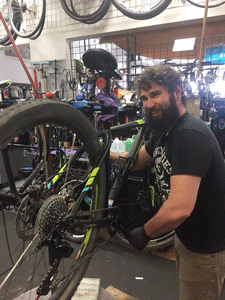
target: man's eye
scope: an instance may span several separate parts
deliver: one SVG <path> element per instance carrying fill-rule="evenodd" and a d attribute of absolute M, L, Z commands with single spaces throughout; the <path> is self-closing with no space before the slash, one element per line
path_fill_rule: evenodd
<path fill-rule="evenodd" d="M 159 96 L 161 94 L 158 92 L 154 93 L 150 96 L 153 98 Z"/>
<path fill-rule="evenodd" d="M 142 102 L 147 100 L 147 97 L 143 96 L 141 96 L 140 99 Z"/>

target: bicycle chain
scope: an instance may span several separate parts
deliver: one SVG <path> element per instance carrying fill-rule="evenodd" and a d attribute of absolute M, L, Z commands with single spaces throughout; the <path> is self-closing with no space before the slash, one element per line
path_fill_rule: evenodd
<path fill-rule="evenodd" d="M 82 261 L 75 266 L 63 276 L 61 278 L 57 279 L 53 282 L 51 287 L 53 290 L 61 283 L 71 274 L 74 272 L 84 263 L 90 258 L 107 243 L 112 237 L 111 235 L 110 237 L 88 254 L 85 257 Z M 57 263 L 59 266 L 59 259 L 55 259 L 51 266 L 47 272 L 39 286 L 37 291 L 38 295 L 43 295 L 43 292 L 40 291 L 42 290 L 45 284 L 50 284 L 49 283 L 50 279 L 54 274 L 53 272 L 55 272 L 55 267 L 57 267 Z M 44 290 L 44 295 L 46 295 L 46 290 Z M 47 289 L 49 289 L 49 285 L 47 287 Z M 42 293 L 40 294 L 39 294 L 40 292 Z"/>
<path fill-rule="evenodd" d="M 95 249 L 85 256 L 85 259 L 83 260 L 79 263 L 66 274 L 61 278 L 57 280 L 56 279 L 54 283 L 53 281 L 53 288 L 58 286 L 62 281 L 66 279 L 66 277 L 73 273 L 74 272 L 84 263 L 90 258 L 99 250 L 113 237 L 111 236 L 99 246 L 95 248 Z"/>

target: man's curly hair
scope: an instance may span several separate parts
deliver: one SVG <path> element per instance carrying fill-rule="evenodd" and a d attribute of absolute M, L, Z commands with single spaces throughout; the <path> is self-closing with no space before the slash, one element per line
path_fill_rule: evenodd
<path fill-rule="evenodd" d="M 137 96 L 140 97 L 141 95 L 141 90 L 148 90 L 152 87 L 152 83 L 154 83 L 162 86 L 167 89 L 168 92 L 172 95 L 178 86 L 182 87 L 181 73 L 176 71 L 169 66 L 167 65 L 154 65 L 156 66 L 147 67 L 142 74 L 140 74 L 136 81 L 135 85 Z M 183 90 L 182 93 L 182 102 L 184 106 L 186 103 L 186 98 L 183 94 Z"/>

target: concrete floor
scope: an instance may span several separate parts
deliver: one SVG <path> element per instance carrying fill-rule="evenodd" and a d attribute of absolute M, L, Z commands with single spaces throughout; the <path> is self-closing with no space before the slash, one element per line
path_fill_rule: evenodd
<path fill-rule="evenodd" d="M 108 242 L 103 247 L 103 248 L 95 253 L 86 272 L 85 278 L 96 278 L 100 279 L 100 287 L 101 297 L 97 300 L 112 300 L 108 296 L 113 296 L 118 300 L 129 300 L 133 299 L 144 300 L 178 300 L 178 280 L 176 270 L 176 265 L 173 252 L 173 247 L 170 247 L 163 251 L 159 251 L 155 253 L 144 253 L 136 250 L 128 249 L 114 242 Z M 0 239 L 1 243 L 0 260 L 0 267 L 8 256 L 3 238 L 4 233 L 2 221 L 2 217 L 0 217 Z M 7 213 L 6 218 L 10 223 L 14 233 L 10 237 L 13 241 L 15 234 L 15 230 L 12 218 L 12 213 Z M 24 280 L 27 280 L 27 274 L 28 270 L 24 269 L 20 274 L 21 286 Z M 222 290 L 221 300 L 225 300 L 225 289 Z M 104 242 L 104 239 L 100 239 L 100 243 Z M 13 299 L 6 299 L 9 300 L 15 300 Z"/>

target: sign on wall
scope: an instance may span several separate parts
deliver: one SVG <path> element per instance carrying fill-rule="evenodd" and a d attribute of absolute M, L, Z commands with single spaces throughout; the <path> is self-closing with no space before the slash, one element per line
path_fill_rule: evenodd
<path fill-rule="evenodd" d="M 225 63 L 225 46 L 217 46 L 219 47 L 214 47 L 206 48 L 205 59 L 206 62 L 219 63 Z"/>

